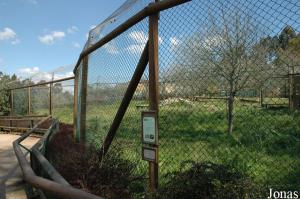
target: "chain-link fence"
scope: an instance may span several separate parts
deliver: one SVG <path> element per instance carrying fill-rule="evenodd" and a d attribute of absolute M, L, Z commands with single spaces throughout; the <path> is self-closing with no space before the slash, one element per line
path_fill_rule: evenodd
<path fill-rule="evenodd" d="M 167 193 L 177 197 L 184 193 L 193 195 L 196 191 L 199 195 L 211 198 L 266 198 L 270 188 L 277 190 L 299 190 L 300 180 L 299 166 L 300 162 L 299 155 L 299 96 L 295 93 L 299 87 L 291 81 L 296 79 L 300 68 L 299 55 L 300 36 L 298 31 L 300 27 L 299 21 L 300 15 L 298 1 L 203 1 L 192 2 L 161 13 L 160 24 L 160 37 L 167 41 L 160 44 L 160 80 L 161 84 L 160 119 L 160 166 L 161 186 L 168 188 Z M 191 183 L 192 191 L 187 185 L 185 191 L 182 187 L 186 178 Z M 295 98 L 298 102 L 292 103 Z M 229 172 L 229 176 L 224 175 Z"/>
<path fill-rule="evenodd" d="M 300 181 L 300 125 L 299 109 L 300 35 L 300 3 L 295 0 L 285 1 L 239 0 L 194 1 L 160 12 L 158 41 L 159 49 L 159 158 L 159 197 L 174 198 L 265 198 L 270 192 L 269 188 L 285 191 L 299 190 Z M 86 130 L 88 142 L 101 147 L 112 124 L 139 59 L 148 39 L 148 20 L 143 20 L 90 54 L 86 65 L 82 64 L 77 68 L 78 78 L 82 78 L 82 68 L 87 67 L 87 91 Z M 148 174 L 146 161 L 141 160 L 141 110 L 149 110 L 149 86 L 148 69 L 146 69 L 127 110 L 108 154 L 116 152 L 124 159 L 134 165 L 131 171 L 137 176 L 128 184 L 138 198 L 146 191 Z M 111 30 L 140 9 L 146 6 L 151 1 L 139 1 L 134 5 L 132 1 L 127 1 L 121 8 L 103 23 L 91 31 L 86 48 L 98 41 L 108 33 L 102 30 Z M 81 102 L 78 94 L 78 110 Z M 117 19 L 118 23 L 112 23 Z M 80 91 L 80 79 L 78 86 Z"/>
<path fill-rule="evenodd" d="M 54 83 L 52 89 L 52 113 L 53 117 L 64 123 L 73 124 L 73 118 L 74 98 L 74 80 L 72 79 L 73 80 L 69 80 L 57 83 Z"/>
<path fill-rule="evenodd" d="M 67 79 L 56 80 L 52 83 L 44 82 L 40 82 L 35 84 L 27 85 L 18 82 L 18 85 L 10 90 L 11 96 L 11 115 L 25 116 L 28 115 L 51 115 L 56 118 L 63 122 L 71 124 L 73 120 L 74 92 L 74 82 L 73 78 L 65 78 Z"/>

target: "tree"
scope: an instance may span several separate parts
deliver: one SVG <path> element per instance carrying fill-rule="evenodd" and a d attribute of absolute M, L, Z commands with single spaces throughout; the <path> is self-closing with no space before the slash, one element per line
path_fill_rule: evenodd
<path fill-rule="evenodd" d="M 270 66 L 267 62 L 266 58 L 267 56 L 267 51 L 266 47 L 262 45 L 258 45 L 260 36 L 259 27 L 253 23 L 251 17 L 237 11 L 235 12 L 226 12 L 222 10 L 221 19 L 217 20 L 214 16 L 210 16 L 210 20 L 205 34 L 206 36 L 203 42 L 201 50 L 203 55 L 200 59 L 204 60 L 210 65 L 212 73 L 219 79 L 220 79 L 228 95 L 227 105 L 228 113 L 228 133 L 232 134 L 233 130 L 234 114 L 234 104 L 235 98 L 238 92 L 250 85 L 255 81 L 257 76 L 261 75 L 261 71 L 265 71 L 269 70 Z"/>
<path fill-rule="evenodd" d="M 276 71 L 273 61 L 278 43 L 278 39 L 272 37 L 264 38 L 262 30 L 249 15 L 238 11 L 228 12 L 221 9 L 219 18 L 213 15 L 208 16 L 208 21 L 205 26 L 195 33 L 189 38 L 182 42 L 175 52 L 175 64 L 167 70 L 167 73 L 163 75 L 163 81 L 176 82 L 178 88 L 183 85 L 182 92 L 187 93 L 189 95 L 201 94 L 216 95 L 218 91 L 227 94 L 228 134 L 232 134 L 233 130 L 234 116 L 234 109 L 235 99 L 238 93 L 246 89 L 254 89 L 259 90 L 264 87 L 267 81 L 271 79 Z"/>
<path fill-rule="evenodd" d="M 0 112 L 3 114 L 7 114 L 9 111 L 9 92 L 7 91 L 8 87 L 7 86 L 8 82 L 10 82 L 10 77 L 8 75 L 4 75 L 1 71 L 0 74 Z"/>
<path fill-rule="evenodd" d="M 7 115 L 9 113 L 11 106 L 10 108 L 9 97 L 10 93 L 8 89 L 10 88 L 12 82 L 13 83 L 17 83 L 17 77 L 15 74 L 10 77 L 11 76 L 7 75 L 0 71 L 0 112 L 3 114 Z"/>
<path fill-rule="evenodd" d="M 288 74 L 300 73 L 300 47 L 299 49 L 300 42 L 300 34 L 296 35 L 296 34 L 294 30 L 291 26 L 286 26 L 282 31 L 279 36 L 278 39 L 279 46 L 277 49 L 277 56 L 273 63 L 275 63 L 277 67 L 279 67 L 285 71 L 285 75 Z"/>

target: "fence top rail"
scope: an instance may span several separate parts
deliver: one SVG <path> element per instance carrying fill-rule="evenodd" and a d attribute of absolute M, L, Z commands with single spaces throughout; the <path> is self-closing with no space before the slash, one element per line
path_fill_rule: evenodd
<path fill-rule="evenodd" d="M 101 39 L 91 46 L 90 46 L 82 51 L 80 55 L 76 64 L 73 72 L 75 74 L 83 58 L 112 40 L 127 30 L 147 17 L 161 11 L 174 7 L 187 2 L 191 1 L 193 0 L 163 0 L 165 1 L 160 1 L 153 3 L 150 4 L 146 7 L 117 27 Z"/>
<path fill-rule="evenodd" d="M 50 84 L 52 84 L 61 82 L 75 79 L 75 77 L 73 76 L 71 77 L 69 77 L 55 80 L 46 82 L 40 83 L 29 85 L 18 87 L 14 88 L 10 88 L 7 90 L 15 90 L 27 88 L 42 86 Z"/>

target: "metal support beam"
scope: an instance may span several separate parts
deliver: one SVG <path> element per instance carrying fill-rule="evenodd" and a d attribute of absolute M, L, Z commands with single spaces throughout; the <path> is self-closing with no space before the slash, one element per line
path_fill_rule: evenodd
<path fill-rule="evenodd" d="M 125 93 L 124 98 L 123 98 L 115 117 L 111 125 L 106 137 L 103 145 L 100 150 L 101 154 L 99 155 L 105 155 L 108 151 L 111 144 L 114 138 L 119 127 L 128 107 L 137 87 L 140 81 L 148 63 L 148 50 L 149 48 L 148 41 L 144 49 L 138 64 L 133 75 Z"/>

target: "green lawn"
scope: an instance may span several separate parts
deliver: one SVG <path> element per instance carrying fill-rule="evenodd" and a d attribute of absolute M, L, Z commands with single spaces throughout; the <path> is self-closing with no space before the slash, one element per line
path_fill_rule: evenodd
<path fill-rule="evenodd" d="M 183 161 L 207 162 L 228 165 L 250 177 L 254 182 L 263 185 L 274 185 L 285 188 L 300 188 L 300 112 L 286 109 L 268 109 L 259 107 L 259 102 L 255 103 L 236 101 L 235 110 L 234 129 L 232 137 L 227 134 L 226 105 L 224 100 L 207 100 L 200 102 L 182 102 L 166 103 L 160 106 L 159 121 L 159 169 L 160 183 L 163 184 L 167 178 L 167 174 L 180 170 Z M 137 163 L 135 172 L 147 176 L 147 163 L 141 159 L 141 128 L 140 124 L 141 110 L 136 106 L 146 103 L 139 101 L 132 101 L 121 125 L 113 145 L 122 150 L 123 157 Z M 119 102 L 91 104 L 87 107 L 87 132 L 88 140 L 100 146 L 113 119 L 119 106 Z M 63 122 L 72 123 L 73 114 L 71 108 L 54 109 L 54 116 L 59 118 Z"/>

